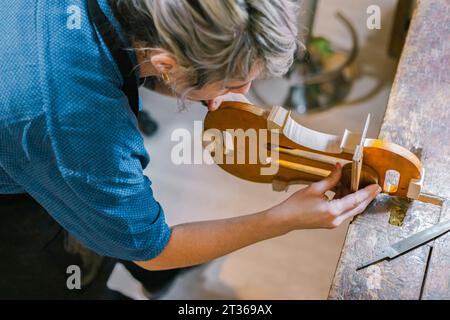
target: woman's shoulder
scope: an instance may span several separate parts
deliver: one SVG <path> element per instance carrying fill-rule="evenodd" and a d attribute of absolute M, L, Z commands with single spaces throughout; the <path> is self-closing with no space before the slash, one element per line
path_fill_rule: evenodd
<path fill-rule="evenodd" d="M 87 6 L 87 1 L 71 1 L 64 0 L 55 5 L 55 2 L 43 1 L 44 7 L 38 16 L 37 31 L 38 47 L 40 51 L 40 59 L 44 72 L 44 76 L 50 84 L 56 84 L 56 89 L 71 89 L 71 87 L 63 84 L 86 85 L 90 82 L 104 82 L 106 86 L 111 83 L 110 90 L 119 89 L 121 85 L 120 73 L 109 51 L 97 31 L 90 18 Z"/>

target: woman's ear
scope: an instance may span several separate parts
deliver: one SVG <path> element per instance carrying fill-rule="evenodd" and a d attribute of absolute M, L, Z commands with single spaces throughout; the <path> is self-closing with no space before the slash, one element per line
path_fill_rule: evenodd
<path fill-rule="evenodd" d="M 152 55 L 150 59 L 151 63 L 158 73 L 163 74 L 165 74 L 169 72 L 174 69 L 175 69 L 177 63 L 176 62 L 172 55 L 166 52 L 162 51 L 152 54 Z"/>

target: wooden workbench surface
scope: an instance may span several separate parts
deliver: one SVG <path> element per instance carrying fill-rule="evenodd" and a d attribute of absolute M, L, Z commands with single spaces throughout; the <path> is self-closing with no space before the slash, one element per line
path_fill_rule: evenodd
<path fill-rule="evenodd" d="M 392 90 L 384 121 L 381 130 L 380 137 L 401 145 L 414 152 L 421 158 L 425 169 L 424 191 L 450 200 L 450 2 L 446 0 L 423 0 L 418 2 Z M 350 226 L 329 296 L 330 299 L 450 299 L 450 233 L 429 244 L 418 248 L 396 259 L 379 263 L 360 271 L 355 271 L 358 266 L 376 256 L 387 246 L 442 221 L 450 219 L 450 202 L 445 202 L 443 208 L 418 202 L 409 202 L 380 195 L 364 214 L 360 215 Z M 401 212 L 406 209 L 406 216 L 401 226 L 394 226 L 388 222 Z"/>

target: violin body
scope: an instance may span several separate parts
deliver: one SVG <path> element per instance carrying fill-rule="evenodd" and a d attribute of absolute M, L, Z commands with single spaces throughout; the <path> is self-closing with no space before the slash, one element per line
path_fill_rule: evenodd
<path fill-rule="evenodd" d="M 339 161 L 343 166 L 343 183 L 349 185 L 355 174 L 352 169 L 358 145 L 361 139 L 361 156 L 362 164 L 358 178 L 358 189 L 373 183 L 378 183 L 386 193 L 395 196 L 419 199 L 423 178 L 423 171 L 421 162 L 412 152 L 396 144 L 378 139 L 364 139 L 361 133 L 352 133 L 346 129 L 342 136 L 337 136 L 319 132 L 305 127 L 295 120 L 292 113 L 280 107 L 274 107 L 270 110 L 249 104 L 237 102 L 224 102 L 218 110 L 207 114 L 204 123 L 204 132 L 216 132 L 214 139 L 204 139 L 204 147 L 208 146 L 214 161 L 230 174 L 249 181 L 272 184 L 276 190 L 284 190 L 292 183 L 310 183 L 321 180 L 328 176 Z M 250 132 L 243 140 L 232 134 L 237 131 L 241 133 Z M 217 138 L 217 132 L 231 133 L 222 139 Z M 251 159 L 251 153 L 256 151 L 259 157 Z M 268 170 L 276 163 L 277 170 Z"/>

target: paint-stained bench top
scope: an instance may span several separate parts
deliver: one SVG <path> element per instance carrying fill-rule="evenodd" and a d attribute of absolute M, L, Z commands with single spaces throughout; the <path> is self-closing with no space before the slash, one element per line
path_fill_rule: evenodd
<path fill-rule="evenodd" d="M 380 137 L 406 147 L 421 157 L 425 170 L 424 191 L 448 199 L 442 208 L 429 204 L 401 201 L 382 195 L 360 216 L 350 225 L 329 295 L 329 299 L 450 299 L 450 233 L 424 246 L 418 248 L 392 261 L 385 261 L 357 272 L 356 267 L 371 259 L 387 246 L 442 221 L 450 219 L 450 10 L 450 2 L 446 0 L 421 0 L 417 5 L 400 62 L 382 127 Z M 401 227 L 389 223 L 398 218 L 398 214 L 407 211 Z"/>

